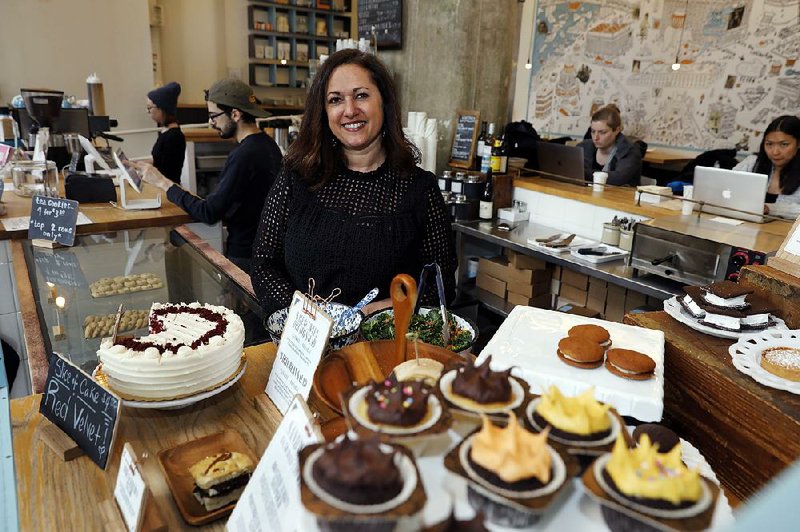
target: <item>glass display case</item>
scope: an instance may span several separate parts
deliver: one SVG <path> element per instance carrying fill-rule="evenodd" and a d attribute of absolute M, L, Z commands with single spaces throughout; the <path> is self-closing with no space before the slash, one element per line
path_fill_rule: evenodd
<path fill-rule="evenodd" d="M 121 334 L 143 335 L 147 333 L 147 315 L 153 302 L 199 302 L 225 306 L 234 310 L 240 315 L 245 325 L 245 346 L 270 341 L 263 325 L 263 313 L 255 299 L 176 232 L 167 227 L 161 227 L 82 236 L 77 237 L 73 247 L 53 249 L 35 247 L 27 240 L 23 246 L 43 334 L 49 352 L 59 352 L 90 373 L 97 365 L 96 352 L 103 337 L 109 336 L 115 315 L 121 303 L 128 312 Z"/>

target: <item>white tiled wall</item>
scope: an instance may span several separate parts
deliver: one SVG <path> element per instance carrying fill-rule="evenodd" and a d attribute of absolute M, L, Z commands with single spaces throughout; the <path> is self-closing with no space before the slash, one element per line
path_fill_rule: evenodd
<path fill-rule="evenodd" d="M 0 241 L 0 337 L 7 341 L 11 347 L 15 349 L 21 359 L 17 377 L 13 384 L 10 395 L 11 399 L 31 394 L 30 378 L 27 363 L 27 359 L 16 288 L 11 260 L 10 241 Z"/>
<path fill-rule="evenodd" d="M 517 187 L 515 187 L 513 196 L 514 200 L 525 201 L 530 215 L 530 221 L 598 241 L 601 239 L 603 223 L 611 221 L 614 216 L 632 218 L 638 221 L 646 219 L 645 217 L 626 212 L 606 208 L 591 204 Z"/>

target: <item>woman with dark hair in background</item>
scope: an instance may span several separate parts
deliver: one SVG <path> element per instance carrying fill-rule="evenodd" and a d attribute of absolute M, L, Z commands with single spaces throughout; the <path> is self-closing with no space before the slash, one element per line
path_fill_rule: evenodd
<path fill-rule="evenodd" d="M 800 212 L 800 118 L 790 115 L 783 115 L 772 121 L 764 132 L 758 154 L 750 155 L 733 169 L 769 175 L 768 187 L 765 202 L 764 213 L 783 217 L 796 218 Z"/>
<path fill-rule="evenodd" d="M 608 173 L 607 185 L 631 185 L 635 186 L 639 184 L 642 170 L 642 153 L 639 147 L 630 142 L 622 133 L 622 124 L 619 110 L 615 104 L 609 104 L 592 113 L 590 130 L 591 138 L 581 142 L 577 145 L 583 148 L 584 160 L 584 173 L 586 181 L 592 181 L 592 174 L 596 171 L 603 171 Z"/>
<path fill-rule="evenodd" d="M 186 142 L 176 118 L 178 98 L 182 88 L 177 82 L 169 82 L 163 86 L 150 91 L 147 95 L 146 109 L 151 119 L 164 129 L 159 133 L 158 138 L 151 151 L 153 166 L 174 183 L 180 183 L 181 174 L 185 156 Z"/>
<path fill-rule="evenodd" d="M 442 268 L 448 300 L 454 296 L 456 263 L 453 237 L 445 206 L 434 175 L 419 168 L 419 151 L 403 135 L 399 104 L 392 79 L 386 68 L 375 56 L 351 49 L 334 53 L 321 66 L 311 86 L 298 138 L 290 147 L 284 161 L 284 167 L 268 197 L 255 243 L 251 277 L 254 289 L 265 311 L 269 313 L 288 305 L 295 290 L 307 291 L 309 278 L 314 278 L 317 293 L 326 297 L 336 287 L 343 291 L 337 301 L 352 305 L 374 287 L 380 288 L 380 297 L 387 298 L 392 277 L 402 272 L 417 277 L 425 264 L 435 262 Z"/>

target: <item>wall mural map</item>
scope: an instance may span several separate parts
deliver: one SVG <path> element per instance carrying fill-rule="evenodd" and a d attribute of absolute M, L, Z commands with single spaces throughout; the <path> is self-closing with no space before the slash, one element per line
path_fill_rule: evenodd
<path fill-rule="evenodd" d="M 600 2 L 538 0 L 533 30 L 532 71 L 528 119 L 541 133 L 582 135 L 586 131 L 592 111 L 605 103 L 616 103 L 622 111 L 625 133 L 652 143 L 703 149 L 730 148 L 757 152 L 763 130 L 772 119 L 782 114 L 799 114 L 800 98 L 800 0 L 607 0 Z M 679 49 L 680 70 L 671 69 Z"/>

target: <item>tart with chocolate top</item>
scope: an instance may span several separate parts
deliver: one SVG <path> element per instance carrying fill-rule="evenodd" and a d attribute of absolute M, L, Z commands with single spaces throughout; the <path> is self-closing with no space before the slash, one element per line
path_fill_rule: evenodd
<path fill-rule="evenodd" d="M 525 388 L 519 380 L 511 376 L 511 368 L 501 371 L 492 371 L 491 366 L 492 358 L 490 354 L 482 364 L 469 363 L 444 373 L 439 380 L 439 388 L 444 398 L 451 406 L 460 410 L 478 414 L 482 413 L 489 414 L 506 412 L 520 406 L 525 398 Z"/>
<path fill-rule="evenodd" d="M 353 388 L 344 394 L 345 413 L 351 425 L 359 432 L 369 432 L 393 441 L 395 436 L 418 436 L 445 433 L 450 424 L 450 415 L 433 388 L 420 381 L 398 381 L 392 375 L 381 382 L 371 382 L 366 385 Z"/>

